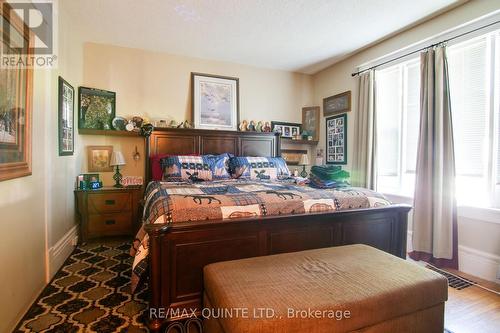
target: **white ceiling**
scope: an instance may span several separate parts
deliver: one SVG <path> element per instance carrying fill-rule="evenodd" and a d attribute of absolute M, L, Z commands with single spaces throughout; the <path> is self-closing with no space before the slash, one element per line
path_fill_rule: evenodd
<path fill-rule="evenodd" d="M 456 2 L 455 0 L 240 0 L 64 0 L 64 6 L 70 13 L 75 24 L 79 24 L 86 41 L 164 52 L 173 54 L 232 62 L 262 67 L 309 73 L 314 73 L 338 61 L 349 54 Z"/>

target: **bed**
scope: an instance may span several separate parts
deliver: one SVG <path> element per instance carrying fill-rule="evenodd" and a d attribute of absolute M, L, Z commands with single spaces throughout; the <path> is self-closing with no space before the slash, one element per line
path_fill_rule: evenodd
<path fill-rule="evenodd" d="M 228 218 L 228 213 L 213 212 L 209 220 L 193 218 L 185 223 L 180 216 L 192 216 L 195 212 L 178 212 L 177 218 L 149 208 L 144 227 L 148 240 L 147 269 L 151 309 L 163 309 L 166 315 L 150 318 L 148 325 L 151 331 L 156 332 L 172 321 L 178 320 L 192 313 L 199 314 L 202 308 L 203 282 L 203 267 L 209 263 L 273 254 L 299 251 L 309 249 L 360 243 L 370 245 L 402 258 L 406 257 L 407 216 L 411 207 L 407 205 L 388 205 L 376 193 L 361 189 L 347 189 L 342 192 L 321 195 L 311 190 L 295 187 L 291 184 L 269 182 L 269 188 L 255 189 L 262 194 L 260 200 L 271 206 L 274 199 L 286 201 L 290 210 L 280 210 L 276 201 L 274 214 L 252 214 L 248 212 L 238 212 L 238 218 Z M 147 157 L 159 154 L 185 155 L 196 154 L 217 154 L 228 153 L 238 156 L 280 156 L 280 137 L 273 133 L 268 133 L 173 129 L 155 129 L 146 140 Z M 246 181 L 226 181 L 222 185 L 215 182 L 199 186 L 226 187 L 235 187 L 237 191 L 246 186 L 263 186 L 263 184 L 252 184 Z M 318 200 L 318 194 L 322 199 L 335 201 L 335 211 L 325 209 L 324 205 L 305 205 L 304 200 Z M 212 193 L 209 197 L 217 206 L 225 200 L 224 193 Z M 146 181 L 151 180 L 151 167 L 148 157 L 146 165 Z M 165 188 L 167 195 L 169 186 L 152 183 L 149 187 Z M 302 202 L 303 210 L 293 208 L 297 202 Z M 196 201 L 200 199 L 188 196 L 184 200 Z M 177 188 L 194 185 L 178 184 Z M 157 215 L 151 216 L 151 211 L 155 211 Z M 348 197 L 357 197 L 354 201 Z M 151 188 L 145 194 L 151 193 Z"/>

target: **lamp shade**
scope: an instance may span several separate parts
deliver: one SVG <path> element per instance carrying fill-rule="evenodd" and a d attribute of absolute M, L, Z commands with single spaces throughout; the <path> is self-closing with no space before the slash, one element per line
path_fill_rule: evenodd
<path fill-rule="evenodd" d="M 299 165 L 308 165 L 309 163 L 308 156 L 307 154 L 303 154 L 303 156 L 302 154 L 299 162 Z"/>
<path fill-rule="evenodd" d="M 111 154 L 110 166 L 119 166 L 127 164 L 126 163 L 123 154 L 119 151 L 113 151 L 112 156 Z"/>

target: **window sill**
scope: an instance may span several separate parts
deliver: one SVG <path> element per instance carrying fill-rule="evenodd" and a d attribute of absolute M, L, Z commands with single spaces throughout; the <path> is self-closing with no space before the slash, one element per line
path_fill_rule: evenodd
<path fill-rule="evenodd" d="M 479 207 L 466 206 L 462 205 L 458 205 L 457 209 L 457 213 L 459 217 L 475 220 L 478 220 L 486 222 L 500 224 L 500 209 L 495 208 Z M 381 193 L 385 196 L 392 202 L 408 204 L 413 205 L 413 198 L 409 196 L 405 196 L 397 194 L 385 193 Z"/>

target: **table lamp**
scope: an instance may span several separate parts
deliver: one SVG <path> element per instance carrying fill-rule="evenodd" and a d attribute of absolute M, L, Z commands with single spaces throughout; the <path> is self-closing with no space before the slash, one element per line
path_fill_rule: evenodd
<path fill-rule="evenodd" d="M 308 156 L 307 154 L 303 154 L 300 159 L 299 164 L 303 166 L 303 169 L 301 173 L 300 172 L 300 176 L 304 178 L 307 177 L 306 166 L 307 165 L 309 164 Z"/>
<path fill-rule="evenodd" d="M 116 166 L 115 175 L 114 173 L 113 179 L 115 180 L 115 184 L 114 187 L 120 188 L 124 186 L 121 183 L 122 178 L 122 174 L 120 172 L 119 167 L 126 164 L 123 154 L 119 151 L 113 151 L 112 156 L 111 154 L 110 166 Z"/>

